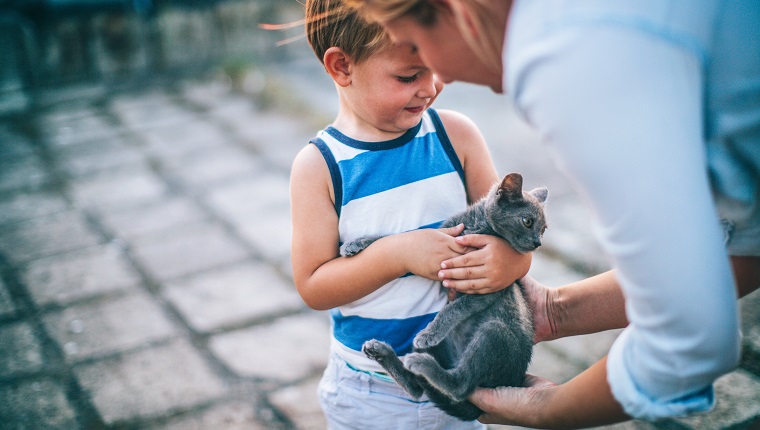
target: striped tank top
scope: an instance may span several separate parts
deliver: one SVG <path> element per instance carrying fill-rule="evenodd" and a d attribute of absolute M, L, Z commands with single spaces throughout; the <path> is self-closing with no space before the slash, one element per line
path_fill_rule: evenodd
<path fill-rule="evenodd" d="M 447 218 L 465 209 L 467 204 L 463 168 L 434 109 L 428 109 L 419 124 L 398 138 L 382 142 L 365 142 L 352 139 L 330 126 L 320 132 L 311 142 L 319 148 L 329 167 L 335 195 L 335 206 L 339 219 L 339 239 L 341 244 L 366 235 L 399 233 L 422 228 L 436 228 Z M 401 357 L 412 351 L 413 337 L 427 325 L 447 302 L 446 293 L 439 283 L 410 273 L 387 284 L 365 297 L 330 311 L 332 319 L 332 351 L 355 368 L 370 371 L 384 371 L 376 362 L 367 358 L 360 350 L 364 342 L 373 338 L 389 343 Z"/>

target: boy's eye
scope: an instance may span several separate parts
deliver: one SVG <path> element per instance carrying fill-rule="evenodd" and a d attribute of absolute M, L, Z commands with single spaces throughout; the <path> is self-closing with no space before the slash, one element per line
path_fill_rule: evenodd
<path fill-rule="evenodd" d="M 411 76 L 397 76 L 398 81 L 402 82 L 403 83 L 412 83 L 417 80 L 418 76 L 419 75 L 415 74 Z"/>

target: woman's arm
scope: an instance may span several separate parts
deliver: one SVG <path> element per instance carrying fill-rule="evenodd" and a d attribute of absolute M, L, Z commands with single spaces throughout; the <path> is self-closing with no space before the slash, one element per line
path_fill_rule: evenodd
<path fill-rule="evenodd" d="M 426 229 L 386 237 L 377 241 L 357 255 L 349 258 L 339 257 L 338 218 L 334 208 L 329 171 L 318 149 L 313 145 L 308 145 L 296 156 L 291 173 L 291 210 L 293 233 L 291 255 L 295 285 L 304 302 L 314 309 L 325 310 L 351 302 L 363 297 L 396 278 L 410 272 L 436 280 L 440 261 L 465 251 L 464 247 L 457 244 L 452 237 L 462 232 L 462 226 L 438 230 Z"/>
<path fill-rule="evenodd" d="M 516 251 L 504 240 L 495 236 L 479 235 L 468 235 L 456 239 L 461 246 L 469 247 L 471 252 L 461 256 L 465 268 L 457 271 L 447 270 L 457 266 L 452 266 L 449 259 L 441 264 L 441 270 L 438 275 L 446 288 L 466 293 L 489 293 L 505 288 L 527 274 L 532 261 L 532 254 L 522 254 Z M 466 116 L 457 112 L 443 109 L 438 111 L 454 149 L 462 163 L 465 174 L 466 186 L 469 202 L 474 203 L 487 195 L 493 185 L 500 180 L 484 138 L 475 124 Z"/>
<path fill-rule="evenodd" d="M 606 378 L 606 357 L 563 385 L 556 385 L 544 379 L 529 375 L 526 379 L 527 388 L 502 387 L 494 389 L 477 389 L 469 400 L 485 412 L 478 420 L 485 423 L 509 424 L 536 428 L 569 429 L 585 428 L 616 423 L 630 419 L 613 396 Z"/>

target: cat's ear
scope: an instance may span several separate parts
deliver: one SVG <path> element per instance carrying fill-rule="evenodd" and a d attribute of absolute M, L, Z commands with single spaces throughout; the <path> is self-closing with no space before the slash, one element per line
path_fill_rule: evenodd
<path fill-rule="evenodd" d="M 538 202 L 543 204 L 547 200 L 548 194 L 548 189 L 544 187 L 539 187 L 541 188 L 536 188 L 530 191 L 529 194 L 530 194 L 538 200 Z"/>
<path fill-rule="evenodd" d="M 514 199 L 522 198 L 522 185 L 523 181 L 522 176 L 518 173 L 511 173 L 506 175 L 500 184 L 497 192 L 499 196 L 505 197 L 511 200 Z"/>

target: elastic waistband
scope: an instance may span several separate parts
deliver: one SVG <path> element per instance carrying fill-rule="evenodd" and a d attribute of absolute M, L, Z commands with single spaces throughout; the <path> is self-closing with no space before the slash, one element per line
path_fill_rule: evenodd
<path fill-rule="evenodd" d="M 394 379 L 387 374 L 383 372 L 370 371 L 359 369 L 353 366 L 349 363 L 344 361 L 347 367 L 354 371 L 370 375 L 377 378 L 387 382 L 393 382 L 395 383 Z"/>

